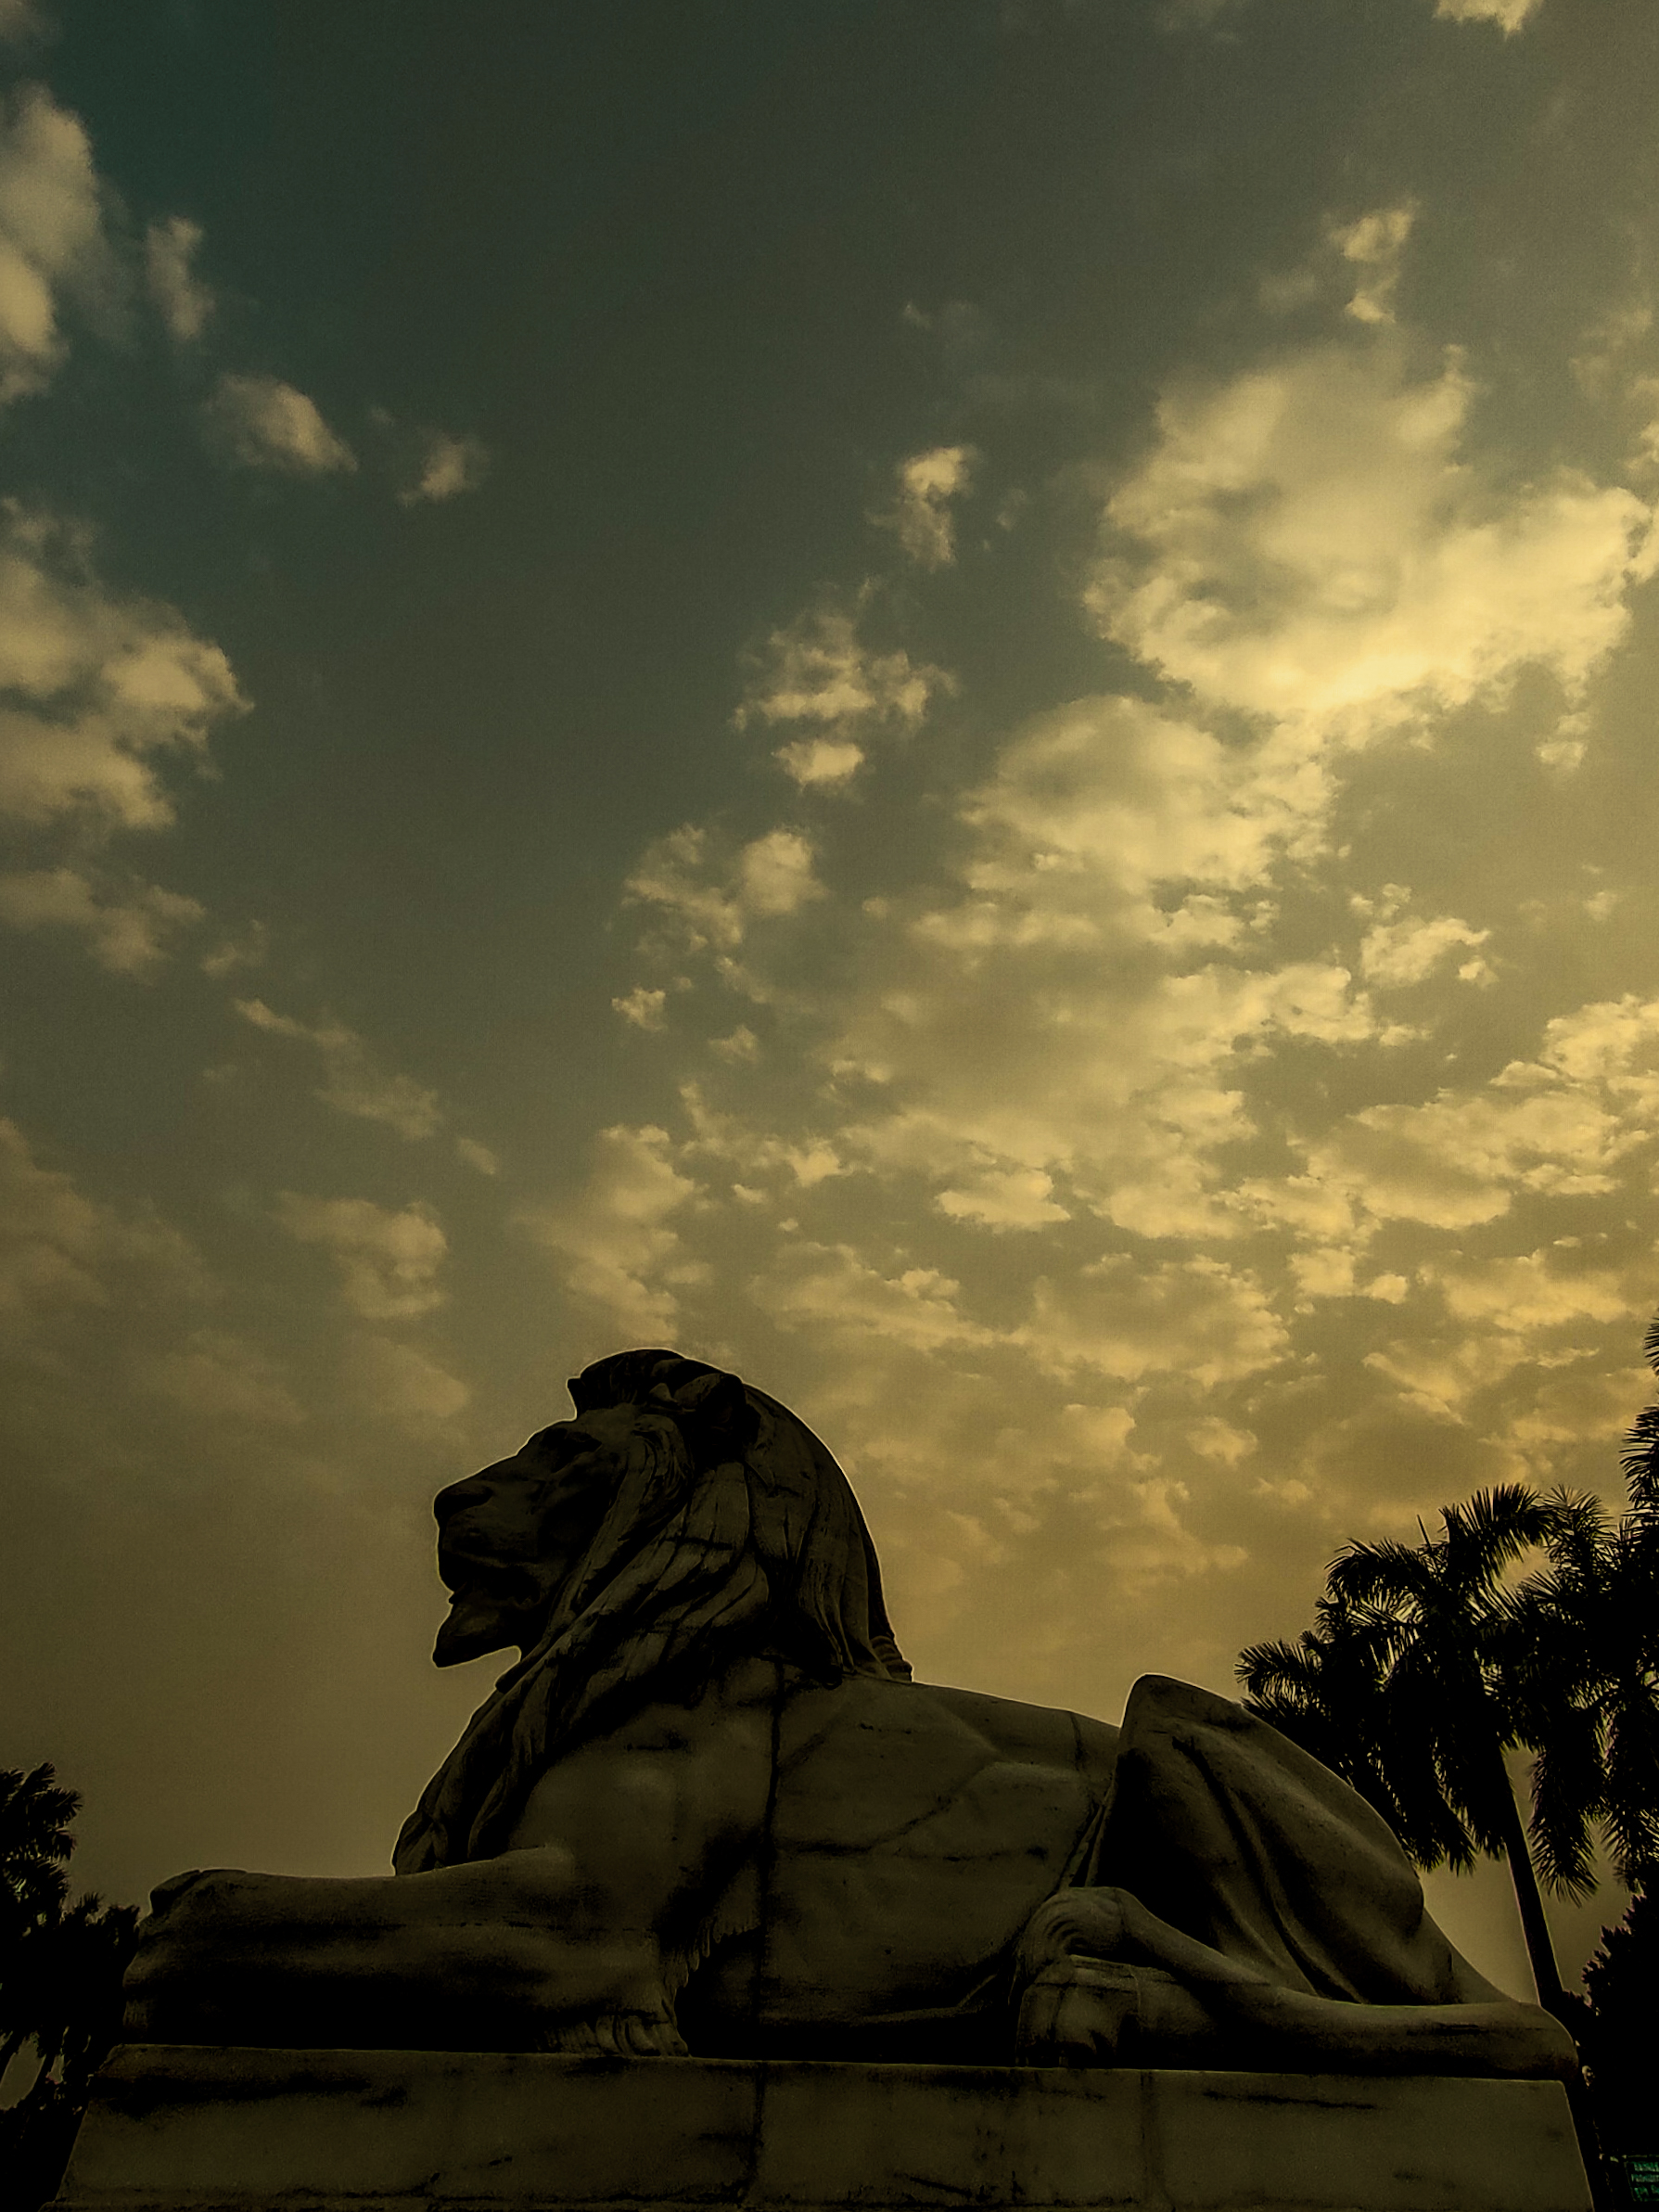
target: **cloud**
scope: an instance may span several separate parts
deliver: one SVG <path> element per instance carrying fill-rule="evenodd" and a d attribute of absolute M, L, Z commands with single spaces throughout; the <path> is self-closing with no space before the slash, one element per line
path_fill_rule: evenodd
<path fill-rule="evenodd" d="M 951 565 L 955 558 L 954 519 L 951 504 L 968 492 L 979 455 L 972 446 L 956 445 L 922 452 L 898 465 L 894 505 L 872 518 L 895 531 L 904 553 L 920 567 L 934 569 Z"/>
<path fill-rule="evenodd" d="M 44 14 L 32 0 L 0 0 L 0 42 L 27 43 L 46 35 L 48 27 Z"/>
<path fill-rule="evenodd" d="M 1283 859 L 1310 859 L 1321 848 L 1334 793 L 1325 772 L 1272 739 L 1226 743 L 1206 729 L 1132 698 L 1108 696 L 1078 699 L 1035 718 L 1004 745 L 990 776 L 963 798 L 959 815 L 974 835 L 974 850 L 963 871 L 970 900 L 965 906 L 938 911 L 924 927 L 939 940 L 984 941 L 985 931 L 1005 942 L 1100 942 L 1103 931 L 1117 930 L 1172 950 L 1239 942 L 1248 934 L 1253 908 L 1237 898 L 1267 887 Z M 1165 895 L 1165 886 L 1182 890 L 1178 902 Z"/>
<path fill-rule="evenodd" d="M 670 1221 L 696 1195 L 698 1185 L 674 1165 L 672 1142 L 662 1127 L 616 1125 L 601 1132 L 594 1144 L 592 1170 L 582 1188 L 566 1203 L 528 1209 L 518 1217 L 531 1237 L 564 1261 L 563 1281 L 572 1295 L 640 1337 L 664 1335 L 679 1316 L 677 1291 L 706 1278 L 707 1269 L 689 1255 Z"/>
<path fill-rule="evenodd" d="M 86 533 L 8 502 L 0 512 L 0 815 L 38 825 L 78 813 L 95 829 L 152 829 L 172 824 L 176 809 L 160 774 L 169 759 L 202 764 L 213 724 L 246 708 L 228 661 L 219 647 L 196 636 L 171 607 L 107 590 L 95 575 Z"/>
<path fill-rule="evenodd" d="M 797 727 L 803 733 L 775 750 L 774 759 L 801 787 L 836 788 L 848 783 L 863 762 L 874 742 L 918 728 L 934 699 L 951 691 L 954 682 L 941 668 L 913 663 L 903 648 L 883 654 L 871 650 L 859 635 L 859 618 L 869 599 L 866 593 L 850 608 L 828 600 L 770 634 L 763 647 L 752 656 L 745 699 L 734 716 L 735 726 Z"/>
<path fill-rule="evenodd" d="M 1086 1368 L 1132 1384 L 1154 1375 L 1179 1375 L 1207 1389 L 1272 1367 L 1288 1351 L 1290 1339 L 1257 1276 L 1206 1258 L 1148 1266 L 1114 1255 L 1086 1267 L 1070 1284 L 1043 1279 L 1037 1285 L 1032 1318 L 1021 1333 L 1032 1359 L 1044 1372 L 1064 1375 Z"/>
<path fill-rule="evenodd" d="M 445 1295 L 436 1279 L 447 1253 L 447 1239 L 431 1208 L 419 1200 L 399 1209 L 386 1208 L 366 1198 L 321 1199 L 284 1191 L 279 1196 L 274 1218 L 297 1241 L 324 1247 L 336 1264 L 343 1300 L 353 1313 L 372 1321 L 414 1317 L 441 1305 Z"/>
<path fill-rule="evenodd" d="M 1629 1293 L 1618 1271 L 1584 1265 L 1582 1249 L 1571 1242 L 1485 1261 L 1456 1260 L 1427 1272 L 1428 1279 L 1436 1283 L 1449 1312 L 1461 1322 L 1499 1323 L 1511 1329 L 1534 1332 L 1587 1320 L 1617 1323 L 1629 1311 Z"/>
<path fill-rule="evenodd" d="M 398 492 L 399 503 L 406 506 L 428 503 L 441 503 L 479 488 L 488 471 L 490 454 L 482 441 L 471 435 L 455 436 L 435 430 L 421 433 L 421 446 L 415 480 Z"/>
<path fill-rule="evenodd" d="M 182 1237 L 152 1217 L 127 1218 L 80 1191 L 70 1174 L 41 1165 L 22 1131 L 9 1119 L 0 1119 L 0 1309 L 14 1326 L 27 1323 L 36 1312 L 57 1307 L 103 1307 L 113 1301 L 112 1280 L 121 1267 L 136 1263 L 185 1284 L 197 1273 L 194 1259 Z"/>
<path fill-rule="evenodd" d="M 152 981 L 172 955 L 175 939 L 205 919 L 206 909 L 196 900 L 154 885 L 134 884 L 122 891 L 102 893 L 86 876 L 67 867 L 0 875 L 0 920 L 16 928 L 66 927 L 82 934 L 95 961 L 109 972 Z"/>
<path fill-rule="evenodd" d="M 84 125 L 38 84 L 24 84 L 6 96 L 0 109 L 0 405 L 45 390 L 67 351 L 57 314 L 64 300 L 95 313 L 120 291 L 116 265 L 104 233 L 97 175 Z M 13 10 L 14 23 L 27 23 L 27 11 Z"/>
<path fill-rule="evenodd" d="M 962 1286 L 934 1268 L 909 1268 L 889 1278 L 866 1263 L 852 1247 L 805 1244 L 791 1251 L 772 1273 L 750 1285 L 750 1295 L 785 1329 L 808 1327 L 855 1341 L 868 1336 L 914 1350 L 935 1351 L 949 1346 L 989 1343 L 993 1332 L 962 1313 L 957 1300 Z"/>
<path fill-rule="evenodd" d="M 351 1387 L 372 1414 L 391 1419 L 405 1428 L 417 1431 L 452 1420 L 471 1402 L 471 1387 L 425 1352 L 413 1346 L 377 1335 L 364 1335 L 350 1347 L 348 1371 Z"/>
<path fill-rule="evenodd" d="M 847 1165 L 833 1144 L 807 1134 L 798 1141 L 758 1132 L 743 1119 L 724 1114 L 709 1105 L 698 1082 L 683 1084 L 680 1099 L 692 1132 L 685 1154 L 704 1154 L 737 1165 L 746 1175 L 762 1177 L 787 1174 L 792 1188 L 808 1189 L 847 1171 Z M 747 1055 L 730 1055 L 741 1066 Z"/>
<path fill-rule="evenodd" d="M 1274 956 L 1275 874 L 1322 850 L 1334 793 L 1329 778 L 1282 754 L 1274 736 L 1229 743 L 1135 699 L 1077 700 L 1035 719 L 1005 744 L 991 774 L 958 803 L 965 841 L 955 885 L 928 886 L 907 898 L 868 940 L 853 993 L 835 1007 L 823 1056 L 836 1071 L 878 1089 L 843 1132 L 843 1146 L 881 1173 L 917 1172 L 936 1180 L 941 1210 L 989 1226 L 1064 1219 L 1080 1206 L 1144 1234 L 1236 1234 L 1217 1155 L 1254 1133 L 1237 1078 L 1248 1057 L 1291 1037 L 1339 1051 L 1376 1041 L 1386 1029 L 1344 962 Z"/>
<path fill-rule="evenodd" d="M 1308 1147 L 1308 1165 L 1316 1176 L 1343 1189 L 1374 1219 L 1410 1221 L 1446 1230 L 1466 1230 L 1500 1218 L 1523 1192 L 1581 1197 L 1613 1189 L 1612 1169 L 1641 1138 L 1593 1098 L 1563 1085 L 1528 1097 L 1498 1097 L 1486 1091 L 1446 1091 L 1424 1104 L 1379 1105 L 1349 1116 Z"/>
<path fill-rule="evenodd" d="M 1523 28 L 1542 4 L 1542 0 L 1436 0 L 1436 18 L 1457 21 L 1487 21 L 1497 24 L 1507 38 Z"/>
<path fill-rule="evenodd" d="M 221 1329 L 200 1328 L 190 1333 L 182 1343 L 161 1353 L 140 1373 L 140 1383 L 197 1420 L 223 1420 L 259 1429 L 300 1426 L 310 1417 L 277 1365 L 265 1351 L 245 1338 Z"/>
<path fill-rule="evenodd" d="M 199 339 L 215 308 L 212 290 L 196 275 L 194 263 L 204 236 L 201 226 L 185 216 L 175 216 L 148 224 L 145 238 L 145 275 L 147 291 L 172 338 L 180 344 L 192 344 Z"/>
<path fill-rule="evenodd" d="M 779 828 L 754 839 L 728 859 L 719 856 L 709 835 L 699 827 L 686 825 L 649 848 L 626 883 L 626 893 L 633 901 L 656 906 L 670 917 L 688 948 L 736 952 L 755 924 L 785 918 L 825 895 L 815 873 L 811 841 L 801 831 Z"/>
<path fill-rule="evenodd" d="M 274 1012 L 260 998 L 232 1002 L 241 1017 L 262 1031 L 311 1045 L 324 1056 L 326 1080 L 315 1094 L 325 1103 L 346 1115 L 383 1124 L 411 1142 L 429 1138 L 444 1127 L 446 1118 L 435 1092 L 406 1076 L 380 1068 L 364 1040 L 344 1025 L 327 1020 L 313 1026 Z"/>
<path fill-rule="evenodd" d="M 1582 1198 L 1614 1192 L 1621 1164 L 1652 1143 L 1659 1094 L 1659 1003 L 1627 994 L 1618 1001 L 1594 1002 L 1547 1021 L 1538 1060 L 1511 1062 L 1483 1091 L 1446 1090 L 1423 1104 L 1384 1104 L 1350 1114 L 1308 1148 L 1314 1176 L 1340 1189 L 1376 1220 L 1408 1220 L 1447 1230 L 1466 1229 L 1499 1220 L 1525 1195 Z"/>
<path fill-rule="evenodd" d="M 1448 709 L 1499 695 L 1528 658 L 1580 687 L 1623 632 L 1646 510 L 1627 495 L 1575 480 L 1499 495 L 1459 450 L 1470 389 L 1455 361 L 1424 383 L 1408 378 L 1390 340 L 1323 347 L 1163 406 L 1158 442 L 1109 504 L 1114 525 L 1142 531 L 1145 563 L 1108 624 L 1193 687 L 1167 706 L 1122 696 L 1078 699 L 1034 718 L 1004 740 L 989 773 L 959 800 L 942 872 L 848 913 L 813 868 L 814 945 L 833 932 L 849 955 L 843 991 L 803 995 L 791 940 L 748 941 L 747 912 L 707 832 L 688 827 L 649 853 L 629 889 L 676 914 L 682 947 L 710 953 L 723 977 L 811 1026 L 811 1057 L 842 1094 L 782 1111 L 769 1075 L 750 1108 L 683 1088 L 696 1143 L 721 1151 L 754 1188 L 792 1157 L 822 1158 L 837 1179 L 860 1169 L 890 1190 L 919 1180 L 935 1211 L 963 1228 L 1040 1231 L 1094 1213 L 1139 1237 L 1234 1241 L 1267 1229 L 1299 1247 L 1283 1277 L 1287 1308 L 1334 1296 L 1397 1305 L 1410 1286 L 1397 1264 L 1355 1272 L 1354 1247 L 1389 1221 L 1457 1230 L 1500 1218 L 1517 1193 L 1595 1190 L 1634 1139 L 1627 1113 L 1546 1073 L 1542 1097 L 1461 1090 L 1346 1114 L 1295 1138 L 1288 1172 L 1240 1177 L 1228 1157 L 1278 1125 L 1256 1079 L 1292 1047 L 1334 1055 L 1393 1050 L 1420 1034 L 1380 1012 L 1374 993 L 1492 979 L 1491 931 L 1388 882 L 1348 901 L 1359 928 L 1346 947 L 1314 953 L 1281 913 L 1335 855 L 1354 747 L 1392 728 L 1423 737 Z M 813 680 L 775 687 L 788 712 L 834 722 L 859 703 L 842 650 L 823 653 Z M 1391 216 L 1348 242 L 1367 267 L 1403 243 L 1407 224 Z M 794 848 L 791 882 L 808 883 L 807 854 Z M 1442 1013 L 1437 995 L 1413 1003 L 1431 1025 Z M 727 1058 L 740 1101 L 748 1079 Z"/>
<path fill-rule="evenodd" d="M 1634 494 L 1573 474 L 1527 475 L 1470 433 L 1475 387 L 1456 355 L 1425 376 L 1385 317 L 1410 225 L 1387 209 L 1327 241 L 1374 308 L 1329 341 L 1167 394 L 1148 443 L 1107 498 L 1089 604 L 1097 626 L 1137 662 L 1131 683 L 988 730 L 965 788 L 933 777 L 921 805 L 868 734 L 864 631 L 798 624 L 750 666 L 741 722 L 759 748 L 810 733 L 851 745 L 882 839 L 796 837 L 785 927 L 752 917 L 737 846 L 692 825 L 644 855 L 629 890 L 668 920 L 643 991 L 680 991 L 659 1051 L 676 1093 L 640 1174 L 670 1240 L 629 1268 L 636 1328 L 759 1345 L 900 1523 L 895 1586 L 935 1627 L 994 1603 L 1019 1621 L 1065 1620 L 1066 1665 L 1090 1633 L 1096 1582 L 1121 1600 L 1197 1572 L 1309 1579 L 1333 1543 L 1465 1489 L 1538 1468 L 1574 1480 L 1610 1438 L 1548 1443 L 1563 1375 L 1602 1367 L 1610 1331 L 1638 1340 L 1652 1249 L 1644 1192 L 1659 1111 L 1659 1001 L 1559 998 L 1589 923 L 1580 848 L 1561 843 L 1534 747 L 1540 727 L 1593 748 L 1577 795 L 1611 788 L 1640 731 L 1618 729 L 1598 674 L 1627 633 L 1651 518 Z M 1076 1586 L 1039 1596 L 989 1489 L 1038 1517 Z M 1145 1600 L 1159 1667 L 1264 1632 L 1258 1619 L 1179 1625 Z M 1524 869 L 1536 914 L 1461 859 L 1476 834 Z M 593 1215 L 586 1259 L 606 1259 L 611 1215 Z M 1595 1225 L 1577 1255 L 1554 1241 L 1563 1221 Z M 733 989 L 759 1011 L 734 1036 Z M 1561 941 L 1538 972 L 1546 916 Z M 1596 893 L 1621 889 L 1607 853 Z"/>
<path fill-rule="evenodd" d="M 1385 885 L 1378 901 L 1358 895 L 1349 901 L 1356 912 L 1367 917 L 1376 916 L 1360 945 L 1360 968 L 1368 983 L 1385 989 L 1404 988 L 1423 982 L 1452 958 L 1471 953 L 1489 940 L 1490 930 L 1475 930 L 1453 915 L 1423 916 L 1407 912 L 1411 894 L 1408 887 Z M 1457 971 L 1461 980 L 1486 980 L 1491 975 L 1484 961 L 1463 957 Z"/>
<path fill-rule="evenodd" d="M 1051 1175 L 1036 1169 L 998 1169 L 989 1165 L 961 1179 L 961 1187 L 947 1187 L 937 1195 L 934 1203 L 944 1215 L 995 1230 L 1030 1230 L 1070 1218 L 1067 1208 L 1055 1201 Z"/>
<path fill-rule="evenodd" d="M 1372 211 L 1346 225 L 1333 226 L 1329 234 L 1334 245 L 1360 274 L 1358 288 L 1346 305 L 1346 313 L 1363 324 L 1393 323 L 1393 301 L 1399 279 L 1401 260 L 1414 223 L 1415 210 L 1408 203 Z"/>
<path fill-rule="evenodd" d="M 313 400 L 295 388 L 271 376 L 223 376 L 206 409 L 211 441 L 235 465 L 308 477 L 357 469 L 357 460 L 351 448 L 328 427 Z"/>
<path fill-rule="evenodd" d="M 1499 494 L 1461 459 L 1460 443 L 1475 388 L 1454 352 L 1435 379 L 1411 381 L 1396 349 L 1381 339 L 1367 347 L 1319 347 L 1220 384 L 1195 384 L 1160 403 L 1155 449 L 1107 502 L 1108 543 L 1085 597 L 1103 632 L 1214 709 L 1273 717 L 1290 735 L 1360 743 L 1414 716 L 1500 698 L 1521 666 L 1542 666 L 1572 697 L 1627 630 L 1627 588 L 1643 573 L 1652 515 L 1635 494 L 1562 469 L 1521 491 Z"/>
<path fill-rule="evenodd" d="M 640 985 L 625 996 L 612 997 L 612 1008 L 631 1024 L 643 1029 L 661 1029 L 665 1025 L 666 991 Z"/>
<path fill-rule="evenodd" d="M 759 1061 L 761 1051 L 759 1041 L 753 1030 L 744 1025 L 740 1025 L 728 1035 L 711 1040 L 709 1049 L 721 1058 L 734 1065 L 752 1065 Z"/>
<path fill-rule="evenodd" d="M 243 968 L 262 966 L 268 956 L 270 933 L 265 922 L 256 919 L 247 924 L 241 932 L 225 938 L 200 960 L 201 972 L 216 979 Z"/>

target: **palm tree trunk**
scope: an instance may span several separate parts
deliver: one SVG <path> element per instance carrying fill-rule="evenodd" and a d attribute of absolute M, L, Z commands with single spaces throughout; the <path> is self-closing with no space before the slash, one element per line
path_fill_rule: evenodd
<path fill-rule="evenodd" d="M 1494 1792 L 1495 1809 L 1513 1886 L 1525 1944 L 1539 2004 L 1555 2016 L 1567 2020 L 1574 2010 L 1559 1974 L 1539 1885 L 1533 1866 L 1524 1827 L 1508 1774 L 1499 1755 L 1497 1761 L 1500 1780 Z"/>

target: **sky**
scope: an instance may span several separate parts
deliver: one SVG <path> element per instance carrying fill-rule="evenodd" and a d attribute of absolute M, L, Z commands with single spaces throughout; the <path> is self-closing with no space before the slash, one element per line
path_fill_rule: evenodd
<path fill-rule="evenodd" d="M 453 0 L 0 0 L 0 1391 L 8 1590 L 0 1628 L 0 1765 L 49 1759 L 85 1799 L 76 1878 L 123 1899 L 187 1865 L 369 1874 L 498 1664 L 436 1672 L 432 1495 L 569 1411 L 564 1378 L 624 1346 L 660 1343 L 730 1367 L 798 1410 L 847 1466 L 878 1544 L 899 1638 L 921 1677 L 1111 1717 L 1146 1670 L 1229 1689 L 1241 1646 L 1306 1626 L 1330 1556 L 1498 1481 L 1572 1482 L 1619 1502 L 1618 1438 L 1652 1394 L 1640 1338 L 1659 1298 L 1655 501 L 1659 499 L 1659 13 L 1645 0 L 627 0 L 601 8 Z M 1479 1963 L 1525 1988 L 1497 1876 L 1431 1892 Z M 1608 1912 L 1559 1920 L 1570 1969 Z"/>

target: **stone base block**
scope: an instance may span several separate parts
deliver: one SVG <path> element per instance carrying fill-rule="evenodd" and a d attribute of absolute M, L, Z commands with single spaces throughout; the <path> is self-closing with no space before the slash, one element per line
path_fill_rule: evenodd
<path fill-rule="evenodd" d="M 133 2045 L 117 2052 L 98 2079 L 57 2212 L 663 2212 L 732 2206 L 734 2212 L 911 2212 L 919 2207 L 1014 2207 L 1047 2212 L 1589 2212 L 1590 2199 L 1562 2087 L 1548 2081 L 1120 2070 L 1084 2071 L 682 2059 L 626 2060 L 423 2052 L 327 2052 Z"/>

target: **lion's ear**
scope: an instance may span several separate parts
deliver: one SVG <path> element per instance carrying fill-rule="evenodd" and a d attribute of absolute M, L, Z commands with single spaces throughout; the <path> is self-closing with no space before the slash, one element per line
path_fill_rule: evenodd
<path fill-rule="evenodd" d="M 744 1456 L 754 1440 L 759 1421 L 739 1377 L 732 1374 L 708 1368 L 687 1380 L 672 1392 L 670 1401 L 696 1465 L 702 1468 Z"/>

